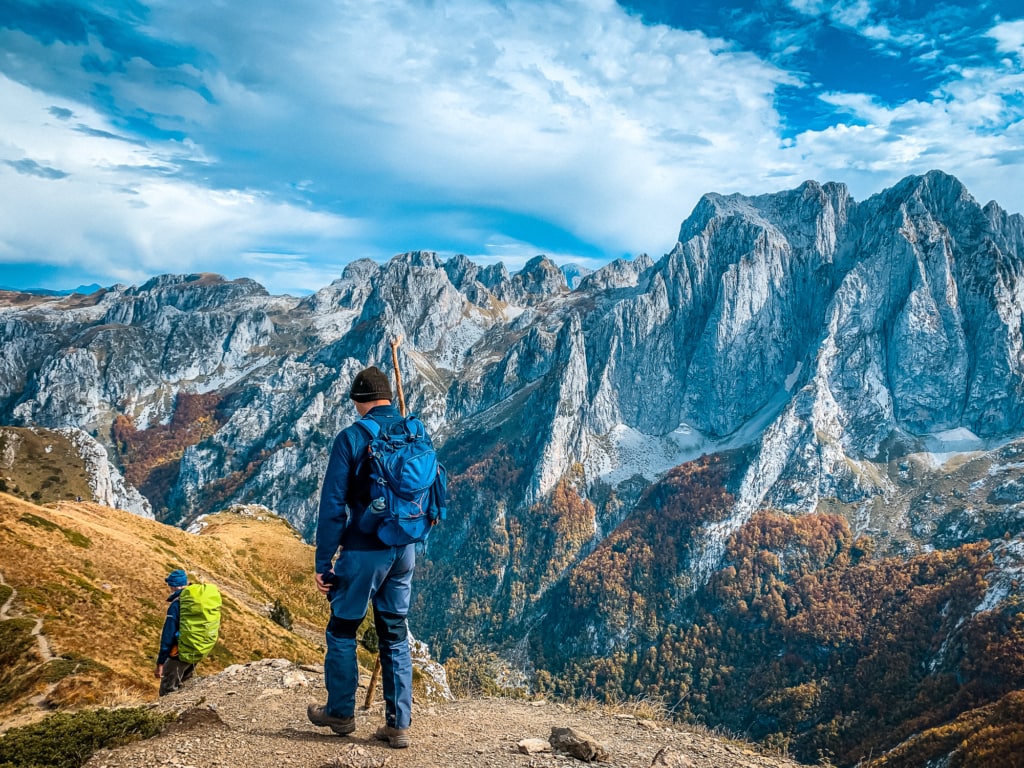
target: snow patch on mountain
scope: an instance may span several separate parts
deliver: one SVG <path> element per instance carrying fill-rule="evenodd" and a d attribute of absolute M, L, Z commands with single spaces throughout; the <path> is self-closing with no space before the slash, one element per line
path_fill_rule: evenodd
<path fill-rule="evenodd" d="M 610 431 L 602 443 L 606 450 L 589 457 L 590 461 L 586 465 L 588 473 L 614 486 L 638 474 L 652 481 L 672 468 L 706 454 L 714 444 L 699 431 L 685 424 L 663 436 L 647 435 L 620 423 Z"/>
<path fill-rule="evenodd" d="M 933 468 L 940 469 L 952 460 L 969 457 L 994 447 L 988 444 L 964 426 L 924 436 L 922 441 L 927 450 L 923 455 Z"/>

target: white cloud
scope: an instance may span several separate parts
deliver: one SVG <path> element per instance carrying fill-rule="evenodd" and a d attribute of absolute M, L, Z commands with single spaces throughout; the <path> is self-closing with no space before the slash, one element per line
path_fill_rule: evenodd
<path fill-rule="evenodd" d="M 1024 71 L 1004 62 L 994 66 L 962 69 L 952 80 L 936 90 L 929 101 L 914 100 L 888 107 L 867 94 L 827 94 L 825 100 L 849 114 L 850 120 L 819 131 L 808 131 L 799 135 L 788 153 L 797 154 L 819 168 L 820 176 L 849 182 L 856 197 L 862 198 L 911 174 L 938 168 L 958 176 L 982 203 L 994 199 L 1012 211 L 1019 211 L 1019 201 L 1024 198 L 1024 176 L 1019 169 L 1024 148 L 1024 107 L 1019 96 L 1024 89 Z"/>
<path fill-rule="evenodd" d="M 302 81 L 325 113 L 348 123 L 355 140 L 380 172 L 449 200 L 509 208 L 550 219 L 593 240 L 623 251 L 656 240 L 667 245 L 683 211 L 696 200 L 692 181 L 684 169 L 698 154 L 694 147 L 663 140 L 671 132 L 703 137 L 708 144 L 699 150 L 701 168 L 709 184 L 733 182 L 735 152 L 770 151 L 777 118 L 772 101 L 774 86 L 790 77 L 748 54 L 729 51 L 703 35 L 641 24 L 610 3 L 510 3 L 501 7 L 472 2 L 451 2 L 427 8 L 407 3 L 386 4 L 390 12 L 380 13 L 380 4 L 345 3 L 335 23 L 322 31 L 325 44 L 303 47 L 301 76 L 289 72 L 289 79 Z M 314 136 L 330 163 L 345 161 Z"/>
<path fill-rule="evenodd" d="M 831 16 L 834 21 L 840 25 L 855 28 L 861 27 L 869 19 L 872 10 L 871 5 L 867 0 L 853 0 L 853 2 L 837 3 L 831 6 Z"/>
<path fill-rule="evenodd" d="M 947 72 L 948 81 L 927 98 L 890 107 L 869 94 L 828 93 L 824 101 L 849 118 L 782 142 L 775 104 L 779 85 L 799 86 L 802 79 L 728 43 L 696 32 L 646 25 L 610 0 L 515 1 L 452 0 L 423 4 L 395 0 L 187 3 L 158 0 L 126 52 L 110 52 L 95 35 L 83 46 L 40 43 L 18 32 L 0 31 L 5 71 L 34 89 L 0 77 L 0 206 L 0 260 L 82 261 L 132 282 L 158 271 L 209 270 L 236 276 L 243 269 L 273 289 L 296 290 L 302 280 L 332 279 L 349 258 L 391 256 L 384 248 L 451 250 L 436 243 L 465 242 L 484 260 L 503 254 L 512 268 L 539 252 L 572 261 L 500 219 L 535 220 L 607 255 L 645 251 L 656 257 L 670 248 L 680 222 L 706 191 L 763 193 L 811 179 L 846 181 L 860 198 L 907 175 L 937 167 L 959 175 L 975 193 L 1013 204 L 1022 190 L 1009 159 L 1022 149 L 1020 57 L 1024 22 L 1003 22 L 988 31 L 1006 60 Z M 879 16 L 868 1 L 788 0 L 801 13 L 825 17 L 885 44 L 914 45 L 922 38 Z M 779 30 L 773 49 L 796 51 L 812 42 L 801 30 Z M 98 80 L 79 67 L 85 53 L 118 64 Z"/>
<path fill-rule="evenodd" d="M 927 36 L 913 27 L 921 24 L 920 20 L 909 22 L 895 14 L 886 18 L 872 0 L 848 0 L 837 2 L 830 0 L 787 0 L 788 6 L 793 10 L 806 16 L 827 18 L 835 27 L 852 31 L 880 45 L 879 50 L 885 50 L 889 45 L 901 48 L 916 46 L 927 41 Z"/>
<path fill-rule="evenodd" d="M 996 47 L 998 51 L 1014 55 L 1024 63 L 1024 20 L 1001 22 L 988 31 L 988 36 L 996 40 Z"/>
<path fill-rule="evenodd" d="M 0 262 L 35 260 L 43 263 L 75 265 L 81 270 L 131 283 L 160 272 L 208 269 L 210 264 L 231 268 L 235 254 L 264 242 L 347 238 L 359 232 L 357 223 L 335 216 L 305 210 L 269 199 L 261 192 L 210 189 L 176 176 L 181 163 L 203 161 L 202 154 L 184 144 L 169 142 L 147 145 L 118 138 L 118 129 L 87 106 L 62 100 L 59 111 L 69 110 L 72 116 L 63 120 L 50 114 L 53 99 L 0 76 L 0 100 L 9 107 L 0 148 L 0 179 L 0 207 L 6 212 L 0 223 Z M 22 170 L 32 163 L 63 173 L 60 179 Z"/>
<path fill-rule="evenodd" d="M 348 214 L 375 200 L 401 218 L 405 205 L 477 206 L 545 220 L 610 253 L 645 250 L 657 254 L 670 248 L 678 225 L 703 191 L 722 188 L 761 191 L 748 168 L 772 163 L 778 119 L 772 100 L 777 84 L 795 79 L 755 57 L 697 33 L 644 25 L 611 1 L 494 4 L 465 0 L 426 5 L 362 1 L 325 4 L 248 3 L 233 9 L 165 3 L 155 4 L 143 33 L 183 42 L 202 53 L 162 71 L 137 53 L 103 81 L 121 113 L 151 115 L 158 129 L 184 132 L 195 144 L 176 147 L 184 157 L 153 157 L 153 151 L 124 146 L 121 153 L 172 166 L 173 173 L 189 174 L 193 185 L 302 190 L 318 200 L 332 199 Z M 146 205 L 173 207 L 171 218 L 227 217 L 232 226 L 192 224 L 171 240 L 183 247 L 187 238 L 216 232 L 215 245 L 230 247 L 229 229 L 255 236 L 268 228 L 267 199 L 188 190 L 183 181 L 141 186 L 130 170 L 121 185 L 136 188 Z M 143 205 L 128 216 L 129 246 L 145 262 L 167 239 L 149 231 Z M 90 152 L 80 143 L 63 154 L 65 164 Z M 242 225 L 245 210 L 259 211 L 261 224 Z M 212 252 L 214 243 L 182 250 Z M 739 154 L 751 165 L 738 169 Z"/>

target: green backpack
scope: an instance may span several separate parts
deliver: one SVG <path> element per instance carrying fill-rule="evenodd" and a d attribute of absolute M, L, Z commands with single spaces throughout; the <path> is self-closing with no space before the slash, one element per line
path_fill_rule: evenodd
<path fill-rule="evenodd" d="M 197 663 L 210 653 L 218 639 L 222 599 L 219 590 L 212 584 L 197 583 L 186 586 L 181 592 L 179 600 L 180 608 L 180 617 L 178 643 L 178 656 L 181 661 L 191 664 Z"/>

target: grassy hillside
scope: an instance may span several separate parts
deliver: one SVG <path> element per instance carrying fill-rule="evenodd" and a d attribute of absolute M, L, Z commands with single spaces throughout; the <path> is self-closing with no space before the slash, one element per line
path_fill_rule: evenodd
<path fill-rule="evenodd" d="M 67 438 L 54 431 L 4 427 L 0 429 L 0 492 L 7 493 L 38 503 L 48 503 L 59 500 L 73 500 L 80 497 L 85 500 L 93 500 L 87 472 L 78 451 Z"/>
<path fill-rule="evenodd" d="M 14 591 L 15 598 L 0 626 L 0 717 L 9 716 L 35 697 L 54 707 L 156 696 L 157 682 L 152 676 L 168 591 L 163 580 L 168 570 L 184 566 L 192 580 L 216 582 L 224 596 L 221 640 L 199 671 L 210 673 L 235 663 L 266 657 L 283 657 L 298 662 L 322 662 L 322 635 L 328 613 L 326 601 L 317 593 L 311 579 L 312 550 L 286 522 L 270 515 L 258 518 L 249 514 L 223 513 L 209 517 L 200 536 L 114 509 L 90 503 L 57 502 L 43 507 L 0 492 L 0 574 L 7 586 L 0 586 L 0 607 Z M 266 618 L 274 600 L 280 600 L 295 620 L 292 632 Z M 50 659 L 32 631 L 40 619 L 42 632 L 55 658 Z"/>

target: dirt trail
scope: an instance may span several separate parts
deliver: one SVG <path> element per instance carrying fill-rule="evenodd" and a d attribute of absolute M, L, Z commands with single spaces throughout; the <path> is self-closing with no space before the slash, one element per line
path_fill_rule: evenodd
<path fill-rule="evenodd" d="M 42 666 L 55 658 L 48 640 L 42 630 L 44 620 L 40 617 L 27 617 L 34 618 L 35 622 L 29 634 L 35 638 L 39 660 L 37 666 Z M 0 584 L 9 587 L 11 592 L 4 604 L 0 608 L 0 621 L 6 621 L 23 617 L 10 614 L 17 596 L 17 590 L 11 585 L 7 583 L 2 572 L 0 572 Z M 44 704 L 47 698 L 57 686 L 56 682 L 49 684 L 40 692 L 29 699 L 28 703 L 39 710 L 45 709 Z M 0 732 L 20 722 L 24 715 L 20 718 L 4 723 L 0 727 Z"/>
<path fill-rule="evenodd" d="M 31 635 L 35 637 L 39 654 L 41 659 L 41 663 L 45 663 L 55 658 L 47 638 L 42 632 L 43 621 L 41 617 L 36 617 L 34 626 L 30 632 Z M 16 617 L 9 614 L 17 595 L 17 590 L 11 585 L 6 582 L 2 572 L 0 572 L 0 585 L 8 586 L 11 590 L 11 594 L 0 609 L 0 621 L 9 620 Z"/>
<path fill-rule="evenodd" d="M 709 733 L 600 708 L 575 708 L 557 703 L 483 699 L 414 704 L 411 748 L 397 751 L 371 737 L 384 718 L 379 700 L 366 712 L 357 709 L 357 731 L 345 738 L 311 725 L 306 718 L 306 703 L 325 700 L 322 671 L 316 667 L 297 667 L 285 660 L 265 660 L 232 667 L 217 675 L 191 681 L 181 691 L 158 700 L 157 708 L 181 715 L 160 737 L 95 754 L 85 768 L 134 768 L 145 765 L 166 768 L 208 768 L 266 766 L 317 768 L 434 768 L 439 765 L 472 768 L 566 768 L 581 764 L 577 759 L 545 752 L 527 754 L 520 752 L 519 742 L 529 738 L 547 742 L 553 727 L 572 727 L 586 732 L 605 748 L 610 760 L 598 764 L 626 768 L 649 768 L 663 749 L 660 765 L 694 768 L 796 768 L 797 763 L 761 753 L 746 743 L 727 740 Z"/>

